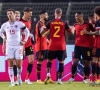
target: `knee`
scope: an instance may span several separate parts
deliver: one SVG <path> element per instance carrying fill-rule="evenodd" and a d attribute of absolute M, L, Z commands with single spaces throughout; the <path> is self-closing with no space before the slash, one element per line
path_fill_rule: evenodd
<path fill-rule="evenodd" d="M 31 64 L 33 64 L 33 59 L 30 59 L 29 62 Z"/>
<path fill-rule="evenodd" d="M 13 60 L 12 59 L 8 59 L 8 65 L 9 67 L 13 67 Z"/>
<path fill-rule="evenodd" d="M 73 63 L 73 66 L 77 66 L 78 65 L 78 61 L 80 60 L 75 59 Z"/>
<path fill-rule="evenodd" d="M 34 57 L 33 55 L 29 55 L 28 57 L 28 61 L 31 65 L 32 63 L 33 65 Z"/>
<path fill-rule="evenodd" d="M 38 61 L 37 64 L 42 64 L 42 61 Z"/>
<path fill-rule="evenodd" d="M 85 59 L 84 63 L 84 67 L 89 67 L 90 65 L 90 61 L 86 61 Z"/>

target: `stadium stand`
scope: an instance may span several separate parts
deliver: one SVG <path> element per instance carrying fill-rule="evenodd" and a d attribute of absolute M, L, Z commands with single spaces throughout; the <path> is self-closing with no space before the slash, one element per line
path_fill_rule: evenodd
<path fill-rule="evenodd" d="M 75 12 L 79 12 L 77 11 L 83 12 L 84 16 L 84 19 L 87 20 L 88 15 L 93 13 L 94 7 L 100 5 L 100 3 L 98 2 L 93 2 L 95 1 L 89 2 L 84 2 L 86 1 L 82 2 L 78 2 L 80 0 L 74 0 L 77 1 L 77 2 L 59 2 L 55 3 L 57 2 L 51 3 L 46 3 L 48 2 L 44 3 L 0 3 L 0 25 L 6 21 L 7 19 L 6 14 L 6 10 L 10 8 L 14 8 L 13 9 L 21 11 L 21 15 L 23 15 L 23 8 L 26 7 L 32 7 L 33 9 L 33 14 L 32 19 L 33 23 L 32 28 L 33 32 L 32 30 L 33 33 L 35 28 L 36 23 L 39 19 L 39 15 L 38 17 L 40 11 L 42 10 L 46 10 L 47 11 L 49 15 L 49 19 L 52 19 L 54 15 L 54 12 L 55 8 L 62 8 L 63 12 L 63 14 L 62 19 L 67 20 L 67 21 L 69 25 L 73 25 L 75 23 L 75 19 L 74 16 Z M 74 40 L 75 36 L 67 38 L 67 43 L 69 44 L 73 44 L 74 42 Z M 2 43 L 2 41 L 0 38 L 0 43 Z M 74 1 L 72 0 L 67 0 L 70 1 Z"/>

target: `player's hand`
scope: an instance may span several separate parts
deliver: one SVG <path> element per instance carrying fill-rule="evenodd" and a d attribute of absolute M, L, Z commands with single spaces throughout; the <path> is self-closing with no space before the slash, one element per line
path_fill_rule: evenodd
<path fill-rule="evenodd" d="M 4 38 L 3 41 L 3 43 L 6 43 L 6 38 Z"/>
<path fill-rule="evenodd" d="M 24 45 L 26 42 L 27 41 L 22 41 L 21 40 L 20 45 Z"/>
<path fill-rule="evenodd" d="M 32 36 L 34 35 L 30 33 L 30 38 L 34 37 Z"/>
<path fill-rule="evenodd" d="M 3 40 L 2 51 L 4 55 L 6 51 L 5 52 L 6 44 L 6 38 L 4 38 Z"/>
<path fill-rule="evenodd" d="M 70 28 L 73 35 L 75 32 L 75 27 L 74 26 L 70 26 Z"/>
<path fill-rule="evenodd" d="M 22 32 L 22 35 L 25 35 L 25 32 Z"/>
<path fill-rule="evenodd" d="M 46 39 L 48 45 L 50 42 L 47 38 L 47 41 Z"/>
<path fill-rule="evenodd" d="M 3 54 L 5 54 L 5 48 L 3 44 L 2 49 Z"/>
<path fill-rule="evenodd" d="M 88 34 L 88 32 L 85 27 L 82 31 L 82 34 Z"/>
<path fill-rule="evenodd" d="M 100 35 L 100 30 L 96 30 L 98 31 L 95 31 L 95 35 Z"/>

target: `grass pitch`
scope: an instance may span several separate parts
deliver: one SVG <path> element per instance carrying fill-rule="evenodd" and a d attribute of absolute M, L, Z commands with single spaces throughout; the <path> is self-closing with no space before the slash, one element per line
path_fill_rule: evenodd
<path fill-rule="evenodd" d="M 61 85 L 55 84 L 46 84 L 48 85 L 40 84 L 36 84 L 35 81 L 32 85 L 28 85 L 25 83 L 22 84 L 24 85 L 20 86 L 9 87 L 10 82 L 0 82 L 0 90 L 100 90 L 100 86 L 90 86 L 87 84 L 82 83 L 84 82 L 73 82 L 70 84 L 69 84 L 65 82 Z"/>

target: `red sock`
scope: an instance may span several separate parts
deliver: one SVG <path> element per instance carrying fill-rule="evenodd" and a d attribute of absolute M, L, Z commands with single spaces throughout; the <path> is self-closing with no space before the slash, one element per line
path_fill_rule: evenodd
<path fill-rule="evenodd" d="M 100 80 L 100 75 L 97 75 L 97 80 Z"/>
<path fill-rule="evenodd" d="M 18 80 L 17 77 L 18 76 L 14 76 L 14 81 L 17 81 Z"/>
<path fill-rule="evenodd" d="M 92 75 L 92 82 L 95 82 L 97 79 L 97 75 Z"/>
<path fill-rule="evenodd" d="M 31 74 L 27 72 L 26 77 L 26 79 L 28 79 L 30 75 Z"/>

